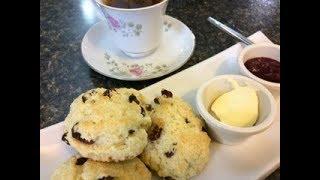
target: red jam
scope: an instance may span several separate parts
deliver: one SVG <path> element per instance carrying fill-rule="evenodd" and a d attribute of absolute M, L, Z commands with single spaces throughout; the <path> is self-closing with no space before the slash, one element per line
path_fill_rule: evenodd
<path fill-rule="evenodd" d="M 280 83 L 280 62 L 276 60 L 270 58 L 264 57 L 257 57 L 248 60 L 244 63 L 245 67 L 253 74 L 258 77 L 271 82 Z"/>

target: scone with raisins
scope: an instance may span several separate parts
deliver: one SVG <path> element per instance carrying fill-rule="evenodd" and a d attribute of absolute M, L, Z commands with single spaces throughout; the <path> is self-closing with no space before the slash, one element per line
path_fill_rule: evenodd
<path fill-rule="evenodd" d="M 62 138 L 84 157 L 99 161 L 111 162 L 115 162 L 132 159 L 141 153 L 147 144 L 147 130 L 151 125 L 151 120 L 149 115 L 145 108 L 146 105 L 143 97 L 140 92 L 134 89 L 121 88 L 117 89 L 109 89 L 99 88 L 90 90 L 82 94 L 74 100 L 70 107 L 70 111 L 64 122 L 65 133 Z"/>
<path fill-rule="evenodd" d="M 130 160 L 117 163 L 113 162 L 100 162 L 77 156 L 73 156 L 57 168 L 51 176 L 51 180 L 111 180 L 115 179 L 120 180 L 151 180 L 151 174 L 147 167 L 137 158 Z"/>
<path fill-rule="evenodd" d="M 152 120 L 152 125 L 148 132 L 148 137 L 149 141 L 147 146 L 141 156 L 141 160 L 149 167 L 157 172 L 160 177 L 164 177 L 167 179 L 187 179 L 200 173 L 204 168 L 209 159 L 209 151 L 210 139 L 205 130 L 205 125 L 203 121 L 194 114 L 191 107 L 179 97 L 174 97 L 170 91 L 162 90 L 162 96 L 154 98 L 155 106 L 150 115 Z"/>

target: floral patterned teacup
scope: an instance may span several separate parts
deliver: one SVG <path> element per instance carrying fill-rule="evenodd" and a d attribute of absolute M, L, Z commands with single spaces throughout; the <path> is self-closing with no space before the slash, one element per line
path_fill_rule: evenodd
<path fill-rule="evenodd" d="M 157 4 L 151 6 L 133 9 L 127 9 L 111 7 L 106 5 L 100 0 L 95 0 L 106 18 L 113 41 L 114 44 L 122 51 L 126 54 L 131 57 L 141 57 L 146 56 L 150 54 L 155 51 L 160 44 L 162 39 L 163 27 L 163 16 L 165 13 L 168 2 L 168 0 L 164 0 Z"/>

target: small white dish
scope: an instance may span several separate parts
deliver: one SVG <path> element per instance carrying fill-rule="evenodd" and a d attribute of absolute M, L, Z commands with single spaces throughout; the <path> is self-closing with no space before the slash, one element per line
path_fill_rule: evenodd
<path fill-rule="evenodd" d="M 238 62 L 240 69 L 241 74 L 242 74 L 255 80 L 262 84 L 271 90 L 274 90 L 279 91 L 280 89 L 280 83 L 270 82 L 258 77 L 253 74 L 245 67 L 244 63 L 248 60 L 257 57 L 267 57 L 276 60 L 280 62 L 280 46 L 275 44 L 269 43 L 262 43 L 260 44 L 255 44 L 247 46 L 242 50 L 238 58 Z"/>
<path fill-rule="evenodd" d="M 81 46 L 82 54 L 85 60 L 90 67 L 97 72 L 103 75 L 117 79 L 133 81 L 144 80 L 160 77 L 176 70 L 186 63 L 192 54 L 195 46 L 195 37 L 189 28 L 180 21 L 165 14 L 164 19 L 164 25 L 162 42 L 158 48 L 151 55 L 140 58 L 132 58 L 126 55 L 119 49 L 115 46 L 111 39 L 109 29 L 105 21 L 101 21 L 90 28 L 83 38 Z"/>
<path fill-rule="evenodd" d="M 251 79 L 244 76 L 238 75 L 220 75 L 222 76 L 217 76 L 210 80 L 205 83 L 198 89 L 196 97 L 196 104 L 198 111 L 203 118 L 206 122 L 208 126 L 209 135 L 214 139 L 219 142 L 223 144 L 230 145 L 235 145 L 240 143 L 247 139 L 251 136 L 262 132 L 268 128 L 272 123 L 274 119 L 276 112 L 276 103 L 271 93 L 262 85 Z M 209 113 L 212 102 L 217 98 L 223 94 L 232 90 L 233 89 L 231 84 L 228 80 L 229 77 L 234 80 L 241 86 L 245 86 L 247 85 L 257 90 L 257 94 L 259 102 L 259 116 L 257 121 L 254 126 L 250 127 L 237 127 L 225 124 L 221 122 Z"/>

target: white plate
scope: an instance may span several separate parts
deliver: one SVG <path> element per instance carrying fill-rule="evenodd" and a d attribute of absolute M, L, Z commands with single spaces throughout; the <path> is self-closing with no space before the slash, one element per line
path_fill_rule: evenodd
<path fill-rule="evenodd" d="M 243 143 L 235 146 L 229 146 L 220 144 L 213 142 L 211 145 L 211 154 L 210 159 L 205 169 L 200 175 L 192 179 L 209 180 L 215 179 L 222 180 L 230 180 L 234 179 L 241 180 L 250 180 L 263 179 L 280 166 L 280 108 L 278 111 L 276 119 L 269 129 L 262 133 L 254 136 Z M 237 57 L 243 47 L 239 43 L 222 52 L 202 62 L 183 71 L 141 90 L 148 100 L 152 100 L 157 95 L 159 95 L 161 89 L 164 88 L 170 89 L 176 95 L 180 96 L 190 103 L 195 108 L 195 96 L 197 88 L 206 81 L 217 75 L 226 74 L 239 74 L 239 69 L 237 66 Z M 56 167 L 75 153 L 71 148 L 61 141 L 61 137 L 63 133 L 62 123 L 57 124 L 46 128 L 40 131 L 40 175 L 42 180 L 48 179 Z M 255 42 L 270 42 L 260 31 L 249 37 Z M 278 106 L 280 104 L 279 97 L 277 97 Z"/>
<path fill-rule="evenodd" d="M 81 46 L 82 54 L 86 62 L 92 69 L 101 74 L 106 76 L 118 79 L 135 81 L 156 78 L 167 74 L 176 70 L 186 63 L 192 54 L 195 46 L 195 37 L 189 28 L 180 21 L 167 15 L 164 18 L 164 33 L 162 41 L 160 45 L 155 52 L 148 56 L 141 58 L 131 58 L 125 55 L 121 50 L 114 46 L 110 37 L 106 23 L 102 21 L 92 26 L 83 38 Z"/>

